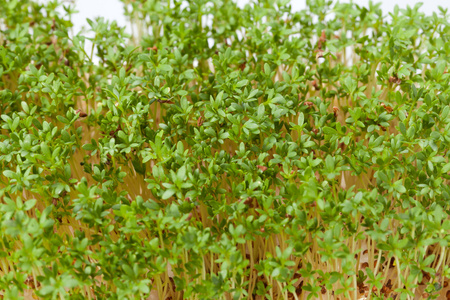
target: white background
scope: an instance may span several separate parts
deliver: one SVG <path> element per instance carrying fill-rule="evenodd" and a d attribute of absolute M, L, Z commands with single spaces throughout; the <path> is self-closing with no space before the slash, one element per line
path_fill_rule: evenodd
<path fill-rule="evenodd" d="M 124 16 L 123 13 L 122 3 L 118 0 L 75 0 L 77 10 L 80 12 L 73 17 L 75 33 L 79 31 L 83 25 L 87 26 L 85 19 L 88 18 L 93 19 L 98 16 L 102 16 L 110 20 L 116 20 L 120 26 L 125 26 L 129 25 Z M 401 8 L 406 8 L 407 5 L 413 6 L 417 3 L 422 2 L 424 3 L 420 10 L 425 13 L 430 15 L 434 12 L 438 12 L 438 6 L 442 6 L 444 8 L 450 8 L 450 0 L 380 0 L 373 0 L 374 3 L 382 2 L 381 8 L 384 14 L 386 14 L 394 9 L 395 5 L 397 5 Z M 299 10 L 306 7 L 306 0 L 291 0 L 292 8 L 295 10 Z M 369 0 L 354 0 L 353 2 L 359 5 L 368 6 Z M 239 5 L 244 6 L 249 0 L 237 0 Z M 347 0 L 341 0 L 341 2 L 351 2 Z"/>

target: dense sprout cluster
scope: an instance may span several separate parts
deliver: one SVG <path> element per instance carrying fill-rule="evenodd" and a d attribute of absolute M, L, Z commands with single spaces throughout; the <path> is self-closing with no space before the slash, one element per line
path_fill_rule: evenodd
<path fill-rule="evenodd" d="M 415 6 L 384 15 L 376 3 L 365 7 L 322 0 L 307 0 L 307 9 L 293 13 L 288 0 L 254 0 L 243 8 L 229 0 L 122 0 L 132 33 L 105 19 L 88 20 L 90 32 L 73 33 L 71 18 L 75 6 L 52 1 L 42 5 L 30 0 L 2 0 L 0 6 L 0 298 L 11 299 L 291 299 L 407 299 L 444 297 L 450 273 L 450 186 L 450 98 L 448 66 L 450 57 L 449 14 L 443 9 L 427 17 Z M 84 45 L 90 39 L 93 49 Z"/>

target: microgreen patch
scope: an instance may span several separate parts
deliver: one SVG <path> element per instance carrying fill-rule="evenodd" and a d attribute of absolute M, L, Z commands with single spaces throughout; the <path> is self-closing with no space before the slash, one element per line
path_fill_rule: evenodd
<path fill-rule="evenodd" d="M 100 18 L 88 21 L 90 38 L 81 33 L 71 34 L 74 5 L 61 6 L 56 0 L 43 5 L 30 0 L 0 1 L 0 294 L 6 299 L 34 298 L 53 299 L 356 299 L 441 299 L 448 293 L 450 225 L 450 166 L 449 13 L 443 8 L 429 17 L 420 12 L 418 5 L 383 14 L 378 3 L 366 6 L 328 1 L 307 1 L 307 9 L 294 13 L 288 1 L 254 1 L 242 8 L 230 0 L 161 1 L 123 0 L 125 13 L 132 25 L 132 36 L 114 22 Z M 85 49 L 87 39 L 92 41 L 93 49 Z"/>

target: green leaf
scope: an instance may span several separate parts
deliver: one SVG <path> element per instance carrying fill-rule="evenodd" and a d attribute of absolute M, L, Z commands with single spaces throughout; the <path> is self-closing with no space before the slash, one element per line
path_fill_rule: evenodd
<path fill-rule="evenodd" d="M 339 133 L 336 130 L 330 127 L 325 127 L 327 126 L 323 127 L 323 131 L 325 134 L 332 135 L 336 135 Z"/>
<path fill-rule="evenodd" d="M 247 85 L 249 81 L 246 79 L 239 81 L 236 85 L 237 88 L 239 88 Z"/>
<path fill-rule="evenodd" d="M 14 178 L 15 174 L 13 171 L 9 170 L 5 170 L 4 172 L 3 170 L 3 175 L 6 177 L 10 178 Z"/>
<path fill-rule="evenodd" d="M 83 149 L 88 151 L 92 151 L 96 149 L 97 147 L 94 145 L 90 144 L 86 144 L 82 146 Z"/>
<path fill-rule="evenodd" d="M 404 193 L 406 192 L 406 188 L 404 187 L 402 183 L 403 183 L 403 180 L 399 180 L 395 182 L 393 186 L 394 186 L 395 190 L 400 193 Z"/>
<path fill-rule="evenodd" d="M 174 189 L 169 189 L 167 190 L 163 193 L 162 198 L 164 200 L 168 199 L 173 196 L 176 192 Z"/>
<path fill-rule="evenodd" d="M 27 211 L 31 209 L 36 205 L 37 201 L 36 199 L 31 199 L 27 201 L 24 204 L 24 210 Z"/>
<path fill-rule="evenodd" d="M 61 122 L 65 124 L 69 124 L 70 122 L 66 117 L 58 115 L 56 118 Z"/>

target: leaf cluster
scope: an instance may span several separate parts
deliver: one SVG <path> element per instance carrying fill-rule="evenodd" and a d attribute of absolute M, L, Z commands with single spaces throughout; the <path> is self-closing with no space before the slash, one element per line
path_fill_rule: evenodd
<path fill-rule="evenodd" d="M 89 29 L 74 34 L 71 19 L 76 7 L 53 1 L 43 4 L 29 0 L 1 0 L 0 4 L 0 293 L 7 299 L 20 299 L 28 294 L 45 299 L 146 299 L 152 295 L 162 299 L 358 299 L 363 296 L 373 299 L 439 298 L 449 277 L 450 181 L 450 77 L 448 70 L 450 53 L 449 14 L 445 8 L 428 17 L 419 11 L 420 5 L 403 9 L 397 7 L 387 16 L 372 1 L 368 7 L 330 1 L 308 0 L 306 9 L 294 13 L 288 1 L 253 0 L 243 8 L 230 0 L 159 1 L 155 0 L 122 0 L 133 33 L 106 19 L 88 20 Z"/>

